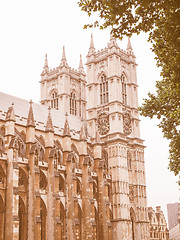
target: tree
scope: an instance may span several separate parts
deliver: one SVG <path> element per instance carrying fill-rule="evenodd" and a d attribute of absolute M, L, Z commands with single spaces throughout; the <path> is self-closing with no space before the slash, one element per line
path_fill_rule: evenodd
<path fill-rule="evenodd" d="M 153 118 L 155 115 L 160 120 L 160 124 L 158 125 L 162 130 L 164 137 L 170 140 L 170 153 L 169 157 L 170 161 L 169 166 L 170 170 L 177 176 L 180 172 L 180 51 L 180 9 L 179 0 L 79 0 L 78 4 L 81 8 L 81 10 L 86 12 L 90 16 L 95 12 L 99 13 L 99 18 L 93 23 L 85 25 L 84 27 L 99 27 L 100 29 L 111 28 L 111 34 L 116 38 L 122 39 L 123 35 L 130 36 L 135 33 L 138 34 L 142 31 L 149 33 L 148 41 L 152 42 L 152 50 L 155 54 L 158 67 L 161 67 L 161 72 L 162 80 L 156 82 L 156 94 L 148 93 L 148 98 L 144 100 L 143 105 L 139 108 L 141 115 Z"/>

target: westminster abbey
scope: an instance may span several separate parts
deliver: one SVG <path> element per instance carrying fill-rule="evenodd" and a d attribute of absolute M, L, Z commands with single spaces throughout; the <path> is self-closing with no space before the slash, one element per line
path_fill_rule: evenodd
<path fill-rule="evenodd" d="M 40 82 L 41 88 L 41 95 L 40 104 L 33 103 L 4 93 L 0 93 L 0 240 L 120 240 L 149 240 L 149 232 L 145 175 L 144 150 L 143 141 L 140 137 L 140 123 L 138 109 L 138 89 L 136 71 L 137 66 L 130 40 L 128 38 L 127 51 L 120 49 L 115 39 L 111 36 L 106 48 L 96 52 L 92 35 L 88 52 L 85 72 L 81 56 L 78 70 L 69 67 L 64 48 L 59 66 L 53 69 L 49 69 L 46 55 Z"/>

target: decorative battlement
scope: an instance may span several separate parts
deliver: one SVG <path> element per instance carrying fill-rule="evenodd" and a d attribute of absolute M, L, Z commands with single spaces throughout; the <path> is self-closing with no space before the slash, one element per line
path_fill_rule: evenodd
<path fill-rule="evenodd" d="M 86 90 L 85 86 L 86 82 L 86 75 L 83 66 L 81 54 L 80 57 L 79 68 L 75 69 L 69 66 L 66 59 L 65 52 L 65 48 L 63 47 L 62 59 L 59 66 L 50 70 L 48 66 L 47 55 L 46 53 L 45 58 L 45 62 L 41 76 L 41 81 L 40 79 L 41 87 L 41 104 L 48 106 L 51 106 L 51 108 L 55 108 L 62 112 L 74 115 L 81 117 L 85 120 L 86 98 Z"/>
<path fill-rule="evenodd" d="M 111 36 L 110 41 L 107 45 L 109 46 L 104 48 L 105 49 L 97 50 L 96 52 L 93 41 L 93 37 L 91 34 L 91 41 L 89 51 L 87 57 L 87 62 L 92 61 L 88 58 L 93 59 L 93 57 L 97 58 L 102 57 L 106 57 L 104 56 L 115 54 L 121 57 L 124 56 L 122 57 L 128 58 L 124 60 L 130 61 L 128 60 L 130 57 L 133 58 L 133 62 L 135 63 L 135 56 L 132 50 L 130 39 L 128 39 L 127 50 L 120 49 L 120 48 L 117 43 L 115 39 Z M 132 59 L 131 60 L 132 62 Z"/>

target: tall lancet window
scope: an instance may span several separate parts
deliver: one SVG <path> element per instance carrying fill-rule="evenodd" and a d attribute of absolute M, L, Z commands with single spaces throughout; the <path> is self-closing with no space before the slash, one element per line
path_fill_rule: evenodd
<path fill-rule="evenodd" d="M 58 109 L 58 99 L 57 92 L 54 91 L 51 95 L 51 108 L 53 108 Z"/>
<path fill-rule="evenodd" d="M 74 92 L 72 92 L 70 96 L 70 114 L 75 115 L 77 115 L 77 108 L 76 97 Z"/>
<path fill-rule="evenodd" d="M 127 97 L 126 88 L 125 75 L 123 74 L 121 75 L 122 89 L 122 103 L 126 105 L 127 103 Z"/>
<path fill-rule="evenodd" d="M 109 99 L 108 88 L 108 82 L 107 78 L 105 74 L 103 74 L 100 79 L 100 104 L 103 104 L 108 103 Z"/>

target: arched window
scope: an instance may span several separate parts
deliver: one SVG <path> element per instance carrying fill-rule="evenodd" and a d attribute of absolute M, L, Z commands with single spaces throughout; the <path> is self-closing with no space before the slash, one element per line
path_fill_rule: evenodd
<path fill-rule="evenodd" d="M 77 190 L 76 188 L 77 192 L 77 195 L 81 195 L 82 192 L 80 180 L 78 178 L 77 181 Z"/>
<path fill-rule="evenodd" d="M 64 192 L 65 188 L 65 182 L 62 176 L 60 174 L 59 179 L 59 191 Z"/>
<path fill-rule="evenodd" d="M 121 76 L 122 90 L 122 103 L 126 105 L 127 103 L 127 98 L 126 89 L 125 76 L 123 73 Z"/>
<path fill-rule="evenodd" d="M 59 109 L 58 108 L 58 101 L 57 92 L 53 92 L 51 95 L 51 108 Z"/>
<path fill-rule="evenodd" d="M 100 79 L 100 104 L 103 104 L 108 103 L 109 99 L 108 88 L 108 81 L 105 74 L 103 74 Z"/>
<path fill-rule="evenodd" d="M 72 92 L 70 96 L 70 114 L 75 115 L 77 115 L 77 108 L 76 97 L 74 92 Z"/>

